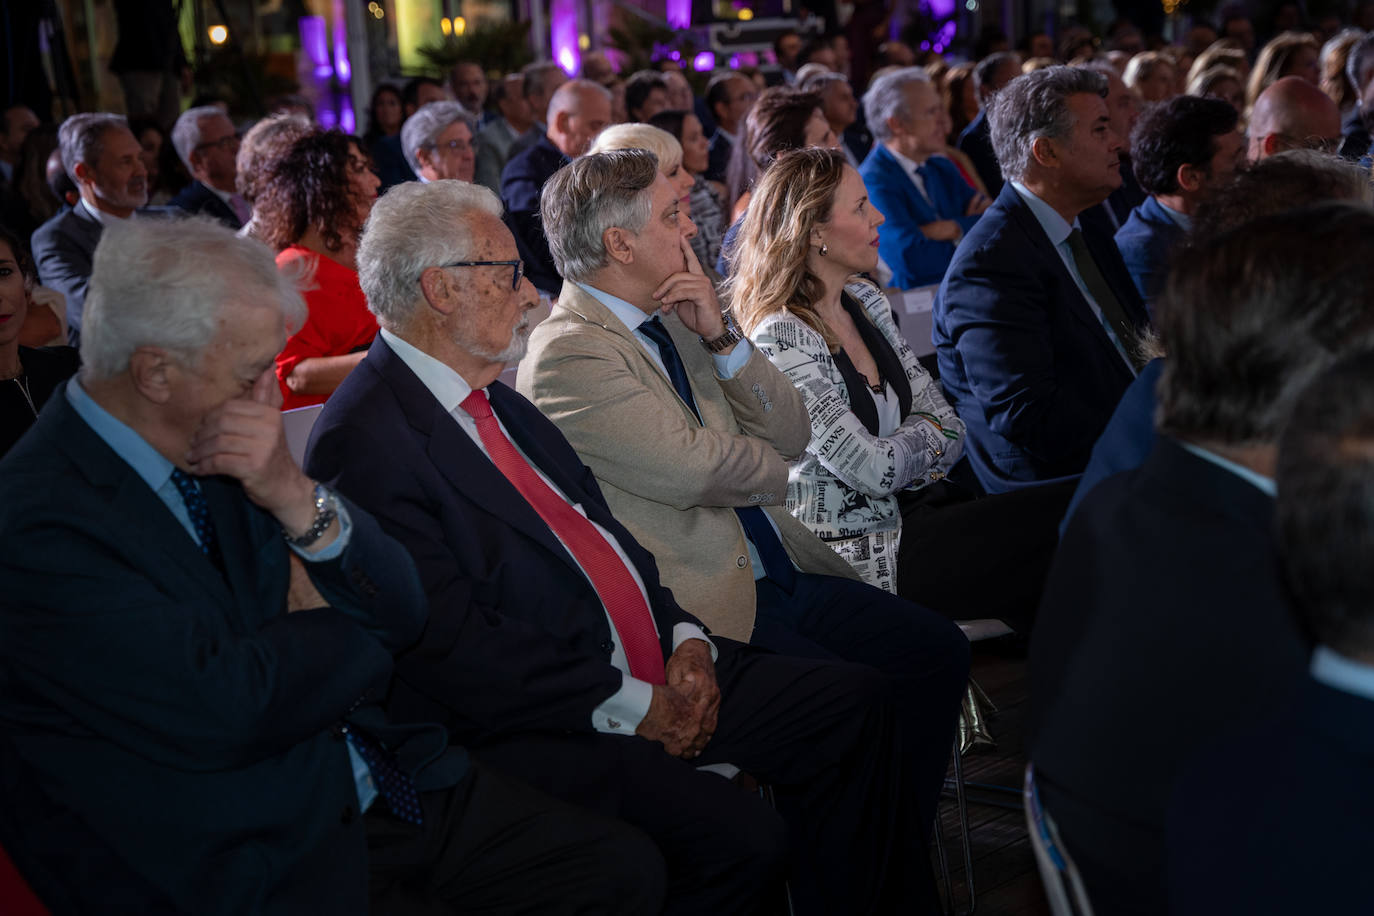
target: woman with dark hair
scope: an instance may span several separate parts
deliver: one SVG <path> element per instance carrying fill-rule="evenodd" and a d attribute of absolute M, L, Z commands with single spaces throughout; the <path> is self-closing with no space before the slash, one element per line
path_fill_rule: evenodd
<path fill-rule="evenodd" d="M 689 196 L 690 212 L 699 232 L 689 240 L 701 265 L 716 265 L 726 227 L 723 206 L 717 191 L 703 176 L 709 165 L 709 144 L 700 121 L 694 113 L 681 110 L 672 110 L 659 113 L 650 118 L 648 123 L 671 134 L 682 147 L 681 167 L 693 180 Z"/>
<path fill-rule="evenodd" d="M 378 86 L 374 92 L 368 110 L 368 126 L 362 137 L 370 148 L 379 138 L 398 135 L 404 120 L 403 100 L 400 91 L 391 85 L 383 83 Z"/>
<path fill-rule="evenodd" d="M 176 174 L 173 170 L 166 168 L 170 159 L 175 159 L 175 154 L 167 140 L 166 134 L 154 118 L 144 118 L 130 119 L 129 128 L 140 145 L 140 158 L 147 172 L 148 205 L 164 205 L 172 198 L 174 191 L 169 185 L 168 178 Z"/>
<path fill-rule="evenodd" d="M 21 334 L 31 303 L 31 293 L 36 281 L 36 270 L 22 242 L 7 228 L 0 226 L 0 456 L 4 455 L 34 423 L 42 406 L 61 384 L 78 370 L 79 360 L 77 350 L 67 346 L 32 348 L 20 345 Z"/>
<path fill-rule="evenodd" d="M 739 141 L 733 148 L 727 171 L 727 189 L 731 207 L 731 220 L 737 220 L 748 207 L 751 188 L 759 176 L 781 151 L 815 146 L 832 148 L 838 145 L 838 140 L 824 116 L 819 95 L 785 87 L 773 87 L 761 93 L 745 119 Z"/>
<path fill-rule="evenodd" d="M 276 263 L 284 270 L 298 271 L 307 278 L 304 295 L 310 313 L 304 325 L 289 340 L 275 362 L 286 409 L 323 403 L 361 359 L 379 329 L 359 285 L 356 269 L 356 250 L 362 227 L 376 198 L 380 182 L 360 141 L 337 130 L 316 130 L 298 139 L 281 159 L 271 165 L 253 203 L 257 237 L 279 252 Z"/>
<path fill-rule="evenodd" d="M 51 124 L 41 124 L 29 132 L 21 144 L 4 213 L 0 217 L 10 229 L 27 240 L 37 228 L 60 211 L 65 203 L 54 192 L 47 181 L 47 163 L 54 150 L 58 148 L 57 127 Z"/>
<path fill-rule="evenodd" d="M 943 80 L 936 83 L 942 87 L 942 97 L 949 115 L 951 128 L 947 135 L 947 142 L 951 145 L 956 144 L 964 129 L 976 118 L 979 111 L 979 104 L 976 96 L 973 74 L 975 62 L 966 62 L 949 68 L 944 75 Z"/>

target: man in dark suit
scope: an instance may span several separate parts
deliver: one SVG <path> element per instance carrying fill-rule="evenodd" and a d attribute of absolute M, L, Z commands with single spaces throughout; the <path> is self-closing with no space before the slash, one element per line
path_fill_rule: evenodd
<path fill-rule="evenodd" d="M 731 71 L 716 74 L 708 85 L 705 101 L 715 119 L 716 128 L 710 139 L 707 179 L 724 183 L 733 147 L 738 140 L 745 118 L 757 97 L 757 89 L 750 78 Z"/>
<path fill-rule="evenodd" d="M 1145 465 L 1102 481 L 1081 503 L 1065 532 L 1045 590 L 1030 649 L 1032 713 L 1030 749 L 1041 796 L 1100 913 L 1165 913 L 1164 814 L 1180 766 L 1218 732 L 1219 721 L 1242 722 L 1273 711 L 1306 668 L 1310 644 L 1288 605 L 1275 563 L 1272 536 L 1276 436 L 1306 381 L 1339 356 L 1374 344 L 1374 309 L 1364 293 L 1374 252 L 1374 217 L 1364 205 L 1331 204 L 1266 217 L 1205 243 L 1177 266 L 1159 320 L 1170 350 L 1159 388 L 1158 440 Z"/>
<path fill-rule="evenodd" d="M 214 218 L 232 229 L 240 229 L 252 213 L 247 201 L 236 191 L 236 159 L 240 138 L 234 125 L 218 106 L 202 106 L 188 110 L 179 117 L 171 134 L 171 140 L 179 157 L 194 180 L 170 201 L 170 205 L 190 213 L 203 213 Z"/>
<path fill-rule="evenodd" d="M 662 867 L 642 837 L 606 819 L 576 812 L 469 761 L 437 725 L 394 725 L 376 704 L 389 687 L 393 654 L 417 639 L 424 623 L 424 596 L 412 561 L 367 513 L 305 477 L 286 451 L 271 360 L 305 312 L 298 293 L 263 249 L 206 220 L 151 221 L 110 228 L 95 256 L 83 374 L 50 400 L 37 424 L 0 465 L 0 661 L 7 675 L 0 697 L 0 729 L 50 793 L 179 911 L 203 913 L 456 913 L 521 898 L 537 910 L 650 912 L 661 896 Z M 16 862 L 62 844 L 64 821 L 19 825 Z"/>
<path fill-rule="evenodd" d="M 122 116 L 104 113 L 73 114 L 59 127 L 59 147 L 66 172 L 79 189 L 80 200 L 68 210 L 61 211 L 33 233 L 31 245 L 41 284 L 61 292 L 65 298 L 69 340 L 73 346 L 79 345 L 84 303 L 95 250 L 106 221 L 128 219 L 148 202 L 147 173 L 140 157 L 141 147 Z"/>
<path fill-rule="evenodd" d="M 1101 75 L 1082 69 L 1056 66 L 1014 79 L 994 98 L 990 130 L 1008 184 L 957 249 L 934 303 L 933 333 L 942 384 L 968 429 L 967 455 L 983 486 L 992 493 L 1074 477 L 1082 472 L 1092 446 L 1142 362 L 1135 343 L 1148 318 L 1112 240 L 1078 228 L 1078 215 L 1103 200 L 1118 185 L 1120 140 L 1112 131 L 1104 99 L 1107 83 Z"/>
<path fill-rule="evenodd" d="M 999 52 L 990 55 L 979 62 L 973 72 L 975 92 L 980 107 L 977 116 L 963 129 L 956 144 L 972 161 L 989 195 L 995 196 L 1000 193 L 1004 180 L 991 141 L 988 122 L 988 114 L 992 98 L 995 93 L 1020 74 L 1019 58 L 1012 52 Z"/>
<path fill-rule="evenodd" d="M 554 93 L 549 105 L 547 135 L 529 148 L 513 155 L 503 171 L 501 197 L 508 213 L 507 221 L 519 244 L 521 257 L 526 263 L 527 276 L 538 289 L 552 296 L 557 296 L 562 282 L 553 263 L 543 231 L 539 211 L 542 186 L 555 172 L 573 158 L 583 154 L 594 139 L 611 121 L 611 95 L 605 88 L 591 81 L 579 79 L 564 84 Z"/>
<path fill-rule="evenodd" d="M 1130 152 L 1131 139 L 1142 112 L 1140 100 L 1125 84 L 1117 70 L 1108 61 L 1096 60 L 1083 65 L 1083 68 L 1100 74 L 1106 78 L 1108 87 L 1105 99 L 1112 130 L 1121 141 L 1123 146 L 1120 155 L 1121 184 L 1100 204 L 1090 208 L 1082 214 L 1084 232 L 1097 232 L 1109 238 L 1127 221 L 1132 210 L 1144 202 L 1148 195 L 1136 179 Z"/>
<path fill-rule="evenodd" d="M 1181 242 L 1191 226 L 1191 217 L 1208 191 L 1229 179 L 1244 157 L 1245 139 L 1237 129 L 1239 115 L 1226 101 L 1179 95 L 1152 108 L 1139 122 L 1132 140 L 1132 159 L 1139 181 L 1151 197 L 1135 208 L 1114 239 L 1147 309 L 1153 313 L 1153 303 L 1163 288 L 1173 249 Z"/>
<path fill-rule="evenodd" d="M 654 560 L 611 514 L 593 475 L 558 431 L 533 405 L 496 380 L 525 350 L 534 289 L 522 279 L 514 240 L 501 224 L 499 202 L 482 186 L 439 182 L 395 188 L 375 206 L 359 249 L 360 278 L 383 328 L 367 357 L 332 397 L 311 434 L 306 467 L 362 502 L 416 557 L 431 605 L 421 643 L 400 657 L 389 704 L 395 714 L 437 718 L 478 757 L 560 797 L 621 818 L 649 833 L 669 865 L 669 913 L 749 913 L 774 891 L 790 844 L 793 899 L 798 913 L 906 911 L 935 903 L 920 897 L 920 835 L 885 680 L 870 668 L 770 654 L 706 633 L 660 583 Z M 694 766 L 731 764 L 774 786 L 792 835 L 777 814 L 718 775 Z"/>
<path fill-rule="evenodd" d="M 1318 377 L 1299 400 L 1280 439 L 1277 472 L 1276 528 L 1280 558 L 1299 613 L 1319 641 L 1307 674 L 1284 709 L 1260 725 L 1222 739 L 1211 751 L 1186 767 L 1175 791 L 1168 824 L 1170 909 L 1175 914 L 1328 912 L 1353 914 L 1368 909 L 1367 859 L 1374 828 L 1370 773 L 1374 767 L 1374 594 L 1370 587 L 1367 547 L 1374 535 L 1369 486 L 1374 477 L 1374 442 L 1369 434 L 1374 417 L 1374 360 L 1368 352 L 1350 356 Z"/>

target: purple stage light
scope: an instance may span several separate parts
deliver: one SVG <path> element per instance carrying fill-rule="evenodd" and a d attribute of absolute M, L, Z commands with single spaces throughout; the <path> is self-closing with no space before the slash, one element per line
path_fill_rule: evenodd
<path fill-rule="evenodd" d="M 692 64 L 693 69 L 698 72 L 708 72 L 715 69 L 715 56 L 713 52 L 708 51 L 704 51 L 697 54 L 694 58 Z"/>
<path fill-rule="evenodd" d="M 554 59 L 569 76 L 575 76 L 580 65 L 580 51 L 578 45 L 577 9 L 576 0 L 551 0 L 550 9 L 550 23 L 551 46 Z"/>

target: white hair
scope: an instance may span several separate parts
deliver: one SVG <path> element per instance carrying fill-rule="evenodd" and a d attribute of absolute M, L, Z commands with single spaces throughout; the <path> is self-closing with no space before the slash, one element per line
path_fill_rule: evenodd
<path fill-rule="evenodd" d="M 584 155 L 556 172 L 543 188 L 541 195 L 541 217 L 555 267 L 564 279 L 574 281 L 585 280 L 609 263 L 602 236 L 608 228 L 618 227 L 637 235 L 650 219 L 652 208 L 652 185 L 659 175 L 657 157 L 650 151 L 639 149 L 623 149 Z"/>
<path fill-rule="evenodd" d="M 587 151 L 588 155 L 614 150 L 635 149 L 647 150 L 657 157 L 660 171 L 666 175 L 682 164 L 683 152 L 680 142 L 668 132 L 645 123 L 624 123 L 610 126 L 600 134 Z"/>
<path fill-rule="evenodd" d="M 255 240 L 237 237 L 233 231 L 208 217 L 119 220 L 105 227 L 94 255 L 81 335 L 82 378 L 96 382 L 128 370 L 130 356 L 141 346 L 157 346 L 179 354 L 194 366 L 218 334 L 220 319 L 239 303 L 270 304 L 281 311 L 290 334 L 303 324 L 307 313 L 296 279 L 278 270 L 270 250 Z"/>
<path fill-rule="evenodd" d="M 73 182 L 77 182 L 76 165 L 81 162 L 93 168 L 102 151 L 105 134 L 112 129 L 128 129 L 127 119 L 122 115 L 100 112 L 75 114 L 65 119 L 59 128 L 58 134 L 60 153 L 64 169 Z"/>
<path fill-rule="evenodd" d="M 455 180 L 441 180 L 427 183 L 409 182 L 395 186 L 376 202 L 365 225 L 356 256 L 360 284 L 373 314 L 382 326 L 394 332 L 408 324 L 422 295 L 419 280 L 424 270 L 449 262 L 471 259 L 475 241 L 468 219 L 476 211 L 501 218 L 502 201 L 486 186 Z"/>
<path fill-rule="evenodd" d="M 872 83 L 862 99 L 866 123 L 875 140 L 881 144 L 892 138 L 892 132 L 887 120 L 894 117 L 904 121 L 910 117 L 906 87 L 915 83 L 931 83 L 928 75 L 921 67 L 906 67 L 883 74 Z"/>
<path fill-rule="evenodd" d="M 201 122 L 212 117 L 227 117 L 223 109 L 215 105 L 206 105 L 188 109 L 179 116 L 171 132 L 171 140 L 179 158 L 189 171 L 192 170 L 191 155 L 202 140 Z"/>
<path fill-rule="evenodd" d="M 478 130 L 477 120 L 459 102 L 445 100 L 428 103 L 415 111 L 403 124 L 401 132 L 401 148 L 407 163 L 417 176 L 420 172 L 417 151 L 435 147 L 439 136 L 452 124 L 460 121 L 466 124 L 475 141 Z"/>

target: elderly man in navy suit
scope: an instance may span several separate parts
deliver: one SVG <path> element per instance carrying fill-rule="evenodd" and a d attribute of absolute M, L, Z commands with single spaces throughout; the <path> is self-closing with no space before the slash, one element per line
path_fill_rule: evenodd
<path fill-rule="evenodd" d="M 553 423 L 497 377 L 526 351 L 530 311 L 536 300 L 494 195 L 479 185 L 444 181 L 394 188 L 373 209 L 359 249 L 360 281 L 383 328 L 365 359 L 329 401 L 311 434 L 306 467 L 370 509 L 416 559 L 429 599 L 429 620 L 419 644 L 400 657 L 389 706 L 396 715 L 438 720 L 480 758 L 561 798 L 619 817 L 648 833 L 668 864 L 667 913 L 754 913 L 789 865 L 797 913 L 934 912 L 911 776 L 900 763 L 902 740 L 886 679 L 869 667 L 771 654 L 706 632 L 660 582 L 654 559 L 611 513 L 595 478 Z M 721 776 L 697 766 L 731 764 L 776 788 L 781 816 Z M 663 235 L 678 240 L 675 217 Z"/>
<path fill-rule="evenodd" d="M 204 213 L 233 229 L 239 229 L 251 216 L 251 207 L 236 190 L 236 158 L 241 140 L 233 123 L 218 106 L 210 105 L 189 109 L 179 117 L 172 131 L 171 141 L 179 157 L 193 178 L 192 182 L 169 202 L 171 206 L 193 213 Z"/>
<path fill-rule="evenodd" d="M 942 383 L 968 430 L 968 457 L 982 485 L 991 493 L 1073 478 L 1082 473 L 1093 445 L 1143 362 L 1137 343 L 1148 321 L 1144 307 L 1113 242 L 1078 227 L 1079 214 L 1104 200 L 1120 183 L 1120 138 L 1113 133 L 1104 99 L 1108 85 L 1101 75 L 1084 69 L 1053 67 L 1016 78 L 995 97 L 991 114 L 992 138 L 1008 184 L 958 248 L 935 300 L 933 330 Z"/>
<path fill-rule="evenodd" d="M 128 219 L 148 201 L 147 172 L 140 158 L 141 148 L 123 116 L 105 113 L 84 113 L 71 116 L 59 127 L 59 146 L 65 170 L 80 191 L 80 199 L 72 208 L 61 211 L 34 231 L 31 246 L 41 284 L 64 294 L 69 338 L 73 347 L 80 344 L 83 308 L 95 252 L 104 224 Z"/>
<path fill-rule="evenodd" d="M 287 451 L 272 368 L 275 354 L 306 313 L 299 294 L 263 247 L 203 218 L 110 226 L 95 254 L 81 376 L 51 398 L 37 423 L 0 465 L 0 625 L 0 733 L 72 817 L 11 825 L 19 862 L 34 862 L 93 833 L 97 844 L 117 850 L 148 898 L 160 896 L 185 913 L 456 913 L 507 907 L 517 899 L 536 912 L 655 912 L 662 895 L 663 865 L 643 836 L 613 821 L 569 808 L 472 762 L 437 725 L 392 723 L 376 704 L 388 691 L 394 654 L 417 640 L 425 623 L 424 595 L 411 558 L 365 511 L 303 475 Z M 84 865 L 65 874 L 70 883 L 96 880 Z M 102 888 L 81 887 L 78 898 L 98 896 Z"/>
<path fill-rule="evenodd" d="M 1132 160 L 1137 178 L 1150 196 L 1134 210 L 1115 236 L 1116 244 L 1147 309 L 1153 313 L 1153 303 L 1163 289 L 1171 256 L 1190 229 L 1192 216 L 1209 190 L 1230 178 L 1245 155 L 1245 139 L 1237 129 L 1239 115 L 1229 104 L 1218 99 L 1178 96 L 1150 109 L 1137 125 L 1132 141 Z"/>

